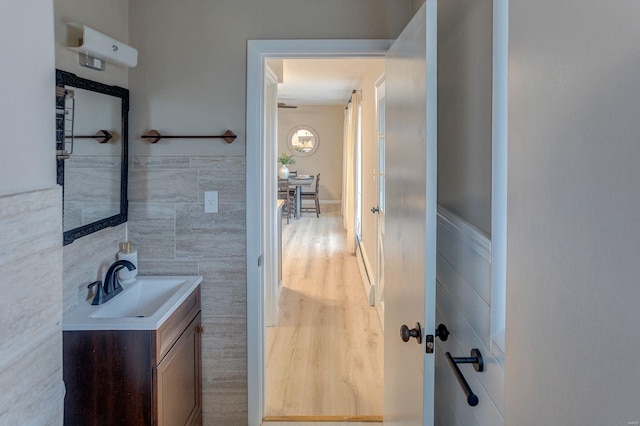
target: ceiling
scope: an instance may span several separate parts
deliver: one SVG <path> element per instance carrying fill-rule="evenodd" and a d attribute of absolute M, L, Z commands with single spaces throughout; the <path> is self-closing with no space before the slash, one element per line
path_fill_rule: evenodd
<path fill-rule="evenodd" d="M 384 58 L 331 58 L 329 59 L 286 59 L 269 62 L 269 64 L 282 82 L 278 84 L 278 101 L 290 105 L 346 105 L 353 90 L 361 88 L 361 81 L 368 68 L 375 66 L 382 67 L 384 62 Z"/>

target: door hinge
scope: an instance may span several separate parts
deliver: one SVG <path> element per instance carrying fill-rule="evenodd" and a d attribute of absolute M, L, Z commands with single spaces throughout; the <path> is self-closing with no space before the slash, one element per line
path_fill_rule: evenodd
<path fill-rule="evenodd" d="M 258 258 L 258 267 L 261 267 L 263 263 L 263 255 L 260 255 Z"/>

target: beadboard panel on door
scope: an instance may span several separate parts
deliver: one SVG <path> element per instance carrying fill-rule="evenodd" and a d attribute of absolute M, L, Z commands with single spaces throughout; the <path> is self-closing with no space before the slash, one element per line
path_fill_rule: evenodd
<path fill-rule="evenodd" d="M 491 316 L 491 242 L 483 233 L 441 206 L 438 210 L 437 275 L 437 322 L 446 324 L 451 334 L 446 342 L 438 340 L 436 356 L 436 426 L 463 425 L 496 426 L 504 425 L 504 367 L 491 354 L 490 320 Z M 479 348 L 484 360 L 484 372 L 476 372 L 471 365 L 459 365 L 472 390 L 479 397 L 479 403 L 475 408 L 468 405 L 464 394 L 445 356 L 445 352 L 450 352 L 455 357 L 468 357 L 472 348 Z"/>

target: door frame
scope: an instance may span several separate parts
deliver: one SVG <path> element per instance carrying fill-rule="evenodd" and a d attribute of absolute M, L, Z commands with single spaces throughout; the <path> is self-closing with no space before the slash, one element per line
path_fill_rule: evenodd
<path fill-rule="evenodd" d="M 264 314 L 265 287 L 271 284 L 262 259 L 273 259 L 268 250 L 272 250 L 268 231 L 276 226 L 276 216 L 265 213 L 275 212 L 276 200 L 275 188 L 267 187 L 267 177 L 274 173 L 276 158 L 268 158 L 268 150 L 264 145 L 265 98 L 264 91 L 265 59 L 270 58 L 313 58 L 384 57 L 394 40 L 325 40 L 249 40 L 247 44 L 247 92 L 246 127 L 246 209 L 247 339 L 248 411 L 248 426 L 260 426 L 265 410 L 264 401 L 265 387 Z"/>
<path fill-rule="evenodd" d="M 381 116 L 380 107 L 380 99 L 384 97 L 386 106 L 386 73 L 383 73 L 375 82 L 375 118 L 377 155 L 376 174 L 377 205 L 378 211 L 376 215 L 376 266 L 374 288 L 374 305 L 378 313 L 383 332 L 384 332 L 384 305 L 383 300 L 384 294 L 384 278 L 383 274 L 384 270 L 384 243 L 383 239 L 384 229 L 384 218 L 386 207 L 382 198 L 381 181 L 384 177 L 386 183 L 386 167 L 384 172 L 381 172 L 381 165 L 384 161 L 380 146 L 380 120 Z M 386 156 L 386 126 L 385 128 L 385 153 Z"/>

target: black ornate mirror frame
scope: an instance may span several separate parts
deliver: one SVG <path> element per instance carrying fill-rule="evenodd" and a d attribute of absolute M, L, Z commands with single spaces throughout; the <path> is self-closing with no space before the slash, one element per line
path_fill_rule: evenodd
<path fill-rule="evenodd" d="M 127 198 L 128 154 L 128 128 L 129 90 L 116 86 L 111 86 L 79 77 L 71 73 L 56 69 L 56 86 L 70 86 L 111 96 L 121 98 L 122 128 L 121 179 L 120 198 L 120 212 L 115 215 L 63 232 L 63 245 L 68 245 L 76 239 L 98 231 L 105 228 L 115 226 L 127 222 L 128 203 Z M 56 150 L 64 150 L 64 116 L 56 115 Z M 64 160 L 57 159 L 57 183 L 62 186 L 64 193 L 64 183 L 65 167 Z M 56 108 L 64 108 L 64 99 L 56 98 Z M 64 202 L 63 204 L 63 216 L 64 214 Z"/>

